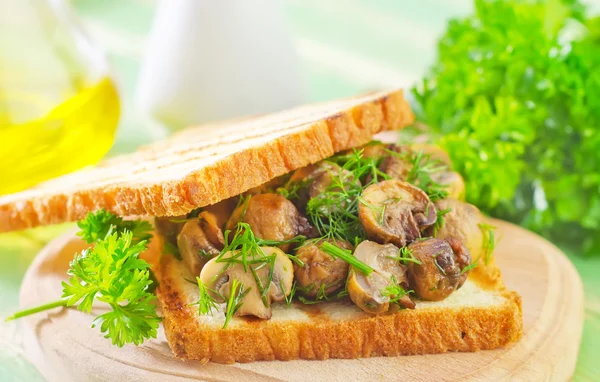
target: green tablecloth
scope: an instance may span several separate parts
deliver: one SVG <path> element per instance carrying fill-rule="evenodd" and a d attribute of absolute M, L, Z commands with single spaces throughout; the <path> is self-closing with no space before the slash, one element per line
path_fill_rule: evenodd
<path fill-rule="evenodd" d="M 382 0 L 375 2 L 356 0 L 335 1 L 297 0 L 286 3 L 291 29 L 297 40 L 302 67 L 308 82 L 309 99 L 315 101 L 350 95 L 386 86 L 408 86 L 420 77 L 434 58 L 436 37 L 443 31 L 447 18 L 467 13 L 471 10 L 471 0 L 432 0 L 410 1 Z M 133 92 L 139 66 L 155 6 L 155 0 L 78 0 L 72 2 L 92 38 L 106 49 L 120 87 L 123 100 L 123 114 L 116 144 L 111 153 L 127 152 L 142 144 L 167 135 L 167 130 L 135 113 L 132 102 Z M 60 232 L 61 227 L 51 227 L 28 232 L 0 235 L 0 316 L 6 316 L 17 308 L 19 285 L 29 263 L 45 242 Z M 600 257 L 585 259 L 570 251 L 565 250 L 583 278 L 586 296 L 586 318 L 582 343 L 575 375 L 575 380 L 600 380 L 600 263 Z M 0 381 L 41 380 L 40 376 L 22 354 L 18 323 L 0 324 Z"/>

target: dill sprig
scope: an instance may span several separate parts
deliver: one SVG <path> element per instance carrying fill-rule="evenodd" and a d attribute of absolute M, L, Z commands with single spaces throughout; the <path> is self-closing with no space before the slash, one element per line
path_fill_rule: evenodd
<path fill-rule="evenodd" d="M 431 176 L 436 173 L 446 170 L 448 167 L 439 160 L 432 158 L 430 154 L 425 154 L 423 150 L 420 150 L 416 152 L 399 153 L 389 150 L 388 151 L 393 155 L 399 156 L 404 159 L 409 161 L 412 166 L 407 176 L 406 181 L 422 189 L 429 197 L 432 202 L 440 200 L 448 196 L 447 186 L 434 181 Z"/>
<path fill-rule="evenodd" d="M 405 296 L 413 292 L 412 290 L 406 291 L 403 287 L 399 285 L 394 275 L 390 276 L 390 283 L 384 288 L 380 291 L 381 295 L 388 298 L 390 303 L 399 304 L 399 301 Z"/>
<path fill-rule="evenodd" d="M 486 223 L 479 223 L 478 225 L 482 233 L 483 237 L 483 245 L 482 243 L 483 249 L 484 263 L 487 265 L 496 246 L 497 242 L 496 243 L 495 233 L 496 227 Z"/>
<path fill-rule="evenodd" d="M 245 272 L 250 272 L 253 276 L 265 307 L 269 307 L 267 296 L 273 279 L 274 269 L 275 255 L 266 255 L 261 247 L 264 246 L 275 246 L 293 243 L 303 243 L 307 238 L 300 235 L 286 241 L 265 240 L 257 238 L 248 223 L 238 222 L 236 228 L 233 238 L 229 241 L 231 231 L 227 230 L 224 235 L 225 241 L 224 247 L 217 257 L 215 261 L 221 263 L 227 263 L 222 272 L 234 264 L 242 264 Z M 269 267 L 268 276 L 265 283 L 262 282 L 256 271 L 266 266 Z M 304 266 L 303 262 L 295 256 L 288 255 L 289 258 L 300 266 Z M 224 255 L 230 251 L 232 253 L 227 256 Z"/>
<path fill-rule="evenodd" d="M 470 264 L 464 267 L 461 271 L 461 275 L 465 273 L 470 271 L 478 266 L 478 262 L 475 261 Z"/>
<path fill-rule="evenodd" d="M 306 209 L 307 217 L 322 237 L 345 240 L 349 242 L 355 242 L 357 238 L 364 239 L 364 232 L 358 217 L 359 198 L 364 188 L 383 179 L 389 179 L 389 176 L 382 172 L 378 167 L 377 159 L 363 157 L 363 150 L 354 149 L 352 153 L 334 156 L 327 160 L 341 166 L 341 171 L 331 173 L 332 181 L 325 191 L 308 201 Z"/>
<path fill-rule="evenodd" d="M 443 227 L 445 223 L 444 216 L 445 215 L 452 211 L 451 207 L 446 209 L 442 210 L 438 210 L 436 213 L 436 220 L 433 227 L 433 237 L 437 237 L 437 234 L 439 230 Z"/>
<path fill-rule="evenodd" d="M 199 300 L 195 303 L 190 305 L 198 305 L 198 315 L 207 315 L 212 314 L 213 310 L 218 310 L 218 305 L 215 299 L 211 297 L 210 292 L 216 293 L 215 291 L 211 290 L 204 285 L 199 277 L 196 277 L 197 283 L 199 290 Z"/>
<path fill-rule="evenodd" d="M 407 246 L 400 248 L 398 257 L 390 256 L 387 257 L 401 261 L 405 266 L 407 262 L 411 262 L 420 265 L 422 264 L 414 255 L 412 251 L 411 251 Z"/>
<path fill-rule="evenodd" d="M 284 295 L 286 306 L 288 309 L 290 308 L 297 289 L 297 285 L 296 281 L 294 281 L 291 289 L 289 295 Z M 283 285 L 283 280 L 280 280 L 280 288 L 283 292 L 285 289 Z"/>
<path fill-rule="evenodd" d="M 243 265 L 244 271 L 248 272 L 248 265 L 257 263 L 272 262 L 274 256 L 266 256 L 259 244 L 259 239 L 256 237 L 248 223 L 238 222 L 236 228 L 233 238 L 229 241 L 231 231 L 227 230 L 224 235 L 225 242 L 224 247 L 216 258 L 216 262 L 223 262 L 228 263 L 228 266 L 235 263 L 239 263 Z M 224 256 L 231 251 L 231 256 Z"/>
<path fill-rule="evenodd" d="M 230 295 L 227 302 L 227 306 L 225 314 L 225 320 L 224 324 L 222 328 L 225 329 L 234 315 L 239 310 L 243 303 L 243 300 L 248 293 L 252 289 L 250 288 L 244 289 L 244 285 L 237 279 L 234 279 L 232 282 Z"/>
<path fill-rule="evenodd" d="M 298 181 L 292 181 L 290 178 L 283 187 L 278 187 L 275 191 L 275 193 L 279 194 L 292 201 L 298 199 L 300 196 L 300 191 L 308 187 L 308 186 L 314 179 L 305 179 Z"/>
<path fill-rule="evenodd" d="M 338 300 L 344 298 L 348 296 L 348 292 L 346 287 L 330 297 L 325 291 L 327 287 L 325 284 L 321 284 L 321 286 L 318 291 L 314 299 L 308 299 L 303 296 L 299 296 L 298 300 L 304 304 L 308 305 L 312 305 L 320 303 L 327 301 L 331 301 Z M 302 289 L 306 291 L 312 289 L 314 285 L 312 284 Z"/>

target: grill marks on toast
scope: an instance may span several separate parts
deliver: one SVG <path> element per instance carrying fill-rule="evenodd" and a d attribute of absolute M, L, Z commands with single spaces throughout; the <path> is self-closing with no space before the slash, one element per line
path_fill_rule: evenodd
<path fill-rule="evenodd" d="M 138 152 L 110 159 L 96 168 L 67 175 L 23 192 L 0 197 L 0 232 L 80 219 L 89 211 L 103 208 L 120 215 L 156 216 L 175 215 L 239 194 L 272 178 L 327 157 L 338 151 L 358 146 L 370 141 L 373 135 L 381 131 L 401 128 L 411 123 L 414 117 L 400 90 L 389 93 L 385 92 L 317 105 L 305 106 L 279 113 L 242 120 L 216 123 L 183 131 L 166 140 L 141 148 Z"/>

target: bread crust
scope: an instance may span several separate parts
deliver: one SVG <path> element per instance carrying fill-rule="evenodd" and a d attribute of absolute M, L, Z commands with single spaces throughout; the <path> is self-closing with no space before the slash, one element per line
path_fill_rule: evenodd
<path fill-rule="evenodd" d="M 368 142 L 380 131 L 399 129 L 413 122 L 414 116 L 401 90 L 378 93 L 330 103 L 304 107 L 248 120 L 205 126 L 186 130 L 165 141 L 148 146 L 133 154 L 112 158 L 94 169 L 65 176 L 20 193 L 0 197 L 0 232 L 15 230 L 50 224 L 80 220 L 88 213 L 102 208 L 121 216 L 172 216 L 184 214 L 195 208 L 212 204 L 260 185 L 278 176 L 328 157 L 339 151 L 359 146 Z M 261 140 L 261 136 L 275 137 Z M 165 164 L 169 160 L 176 162 Z"/>
<path fill-rule="evenodd" d="M 505 290 L 504 286 L 498 284 L 495 293 L 503 300 L 501 304 L 480 307 L 474 306 L 465 306 L 458 309 L 441 306 L 435 308 L 408 310 L 377 316 L 363 315 L 342 320 L 332 320 L 329 315 L 320 310 L 326 303 L 309 308 L 299 303 L 289 309 L 311 309 L 310 320 L 265 321 L 253 320 L 223 330 L 217 325 L 208 325 L 198 320 L 197 308 L 189 303 L 189 298 L 181 286 L 178 261 L 166 254 L 161 259 L 156 269 L 159 282 L 157 294 L 162 310 L 164 330 L 170 346 L 175 356 L 182 359 L 221 363 L 250 362 L 262 360 L 290 360 L 294 359 L 323 360 L 330 358 L 352 358 L 442 353 L 454 351 L 467 352 L 498 348 L 516 341 L 523 335 L 521 299 L 517 293 Z"/>

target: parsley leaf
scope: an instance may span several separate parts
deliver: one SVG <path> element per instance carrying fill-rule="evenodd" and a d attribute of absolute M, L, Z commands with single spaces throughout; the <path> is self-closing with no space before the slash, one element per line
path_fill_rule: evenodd
<path fill-rule="evenodd" d="M 600 149 L 600 17 L 591 18 L 579 0 L 476 0 L 473 15 L 450 21 L 445 33 L 438 43 L 437 60 L 425 78 L 414 89 L 418 119 L 431 127 L 431 133 L 438 136 L 438 143 L 450 154 L 455 168 L 465 178 L 467 199 L 489 214 L 518 223 L 552 238 L 575 244 L 589 253 L 600 248 Z"/>
<path fill-rule="evenodd" d="M 127 221 L 105 210 L 100 210 L 95 213 L 88 213 L 85 219 L 81 220 L 77 224 L 81 230 L 76 234 L 89 244 L 104 239 L 113 232 L 122 233 L 127 230 L 133 234 L 133 242 L 137 243 L 144 240 L 148 242 L 151 238 L 152 225 L 149 222 L 141 220 L 133 220 Z"/>
<path fill-rule="evenodd" d="M 151 277 L 149 264 L 138 256 L 147 248 L 147 241 L 151 236 L 149 232 L 151 226 L 146 221 L 125 221 L 105 211 L 87 214 L 89 215 L 79 224 L 81 231 L 77 234 L 94 245 L 75 255 L 67 272 L 69 278 L 67 282 L 62 282 L 63 294 L 61 299 L 41 306 L 18 312 L 6 320 L 15 319 L 59 306 L 75 306 L 83 312 L 90 313 L 96 300 L 108 304 L 111 310 L 96 317 L 91 327 L 100 326 L 100 331 L 115 345 L 121 347 L 127 343 L 140 344 L 146 339 L 156 337 L 160 319 L 156 313 L 155 298 L 151 291 L 153 282 Z"/>

